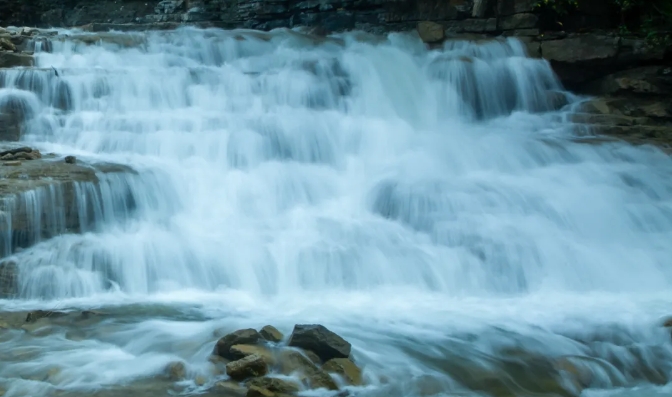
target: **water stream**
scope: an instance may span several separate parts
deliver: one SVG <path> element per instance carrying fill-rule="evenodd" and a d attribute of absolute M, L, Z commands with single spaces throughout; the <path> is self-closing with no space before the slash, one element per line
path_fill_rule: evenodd
<path fill-rule="evenodd" d="M 566 116 L 582 98 L 564 92 L 546 61 L 525 57 L 525 47 L 517 41 L 451 42 L 430 52 L 414 37 L 394 34 L 383 38 L 354 33 L 322 39 L 282 30 L 271 33 L 185 29 L 175 31 L 106 35 L 92 45 L 86 33 L 62 31 L 50 44 L 50 52 L 37 52 L 37 69 L 3 71 L 4 88 L 18 91 L 33 115 L 23 140 L 45 151 L 132 166 L 126 187 L 133 191 L 134 214 L 121 221 L 109 219 L 89 233 L 60 235 L 14 255 L 20 266 L 20 297 L 0 302 L 0 310 L 96 309 L 110 314 L 94 324 L 51 329 L 39 335 L 7 330 L 0 345 L 0 384 L 9 396 L 78 395 L 121 388 L 159 375 L 170 361 L 185 360 L 191 380 L 204 375 L 207 385 L 184 382 L 181 393 L 202 393 L 218 379 L 209 372 L 207 359 L 218 336 L 234 329 L 273 324 L 288 334 L 295 323 L 322 323 L 350 340 L 370 386 L 354 391 L 363 396 L 579 395 L 617 397 L 671 395 L 672 342 L 660 319 L 672 313 L 672 159 L 656 149 L 616 143 L 590 144 L 576 142 Z M 558 99 L 570 104 L 558 111 Z M 110 193 L 108 200 L 128 200 Z M 577 370 L 590 379 L 576 379 Z"/>

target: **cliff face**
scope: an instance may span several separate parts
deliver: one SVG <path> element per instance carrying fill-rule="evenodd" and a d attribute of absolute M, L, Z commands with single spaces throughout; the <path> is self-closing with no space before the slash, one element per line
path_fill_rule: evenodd
<path fill-rule="evenodd" d="M 534 10 L 535 0 L 159 0 L 4 0 L 0 6 L 0 26 L 12 25 L 45 27 L 60 26 L 75 26 L 94 23 L 208 22 L 226 27 L 241 27 L 259 29 L 270 29 L 278 27 L 309 26 L 319 26 L 331 31 L 336 30 L 358 29 L 378 31 L 385 30 L 404 30 L 414 28 L 418 21 L 432 21 L 441 23 L 450 30 L 482 33 L 536 28 L 540 21 Z M 612 22 L 603 16 L 608 13 L 602 0 L 595 0 L 585 4 L 595 3 L 581 12 L 569 23 L 574 28 L 585 26 L 606 27 Z"/>
<path fill-rule="evenodd" d="M 582 0 L 578 11 L 564 18 L 561 25 L 535 8 L 536 0 L 128 0 L 5 0 L 0 3 L 0 26 L 70 27 L 81 26 L 91 31 L 173 28 L 183 23 L 226 28 L 245 28 L 267 30 L 275 28 L 304 26 L 313 28 L 317 34 L 355 29 L 376 32 L 417 30 L 420 37 L 430 46 L 435 46 L 454 37 L 480 40 L 495 37 L 516 37 L 526 44 L 530 55 L 548 60 L 565 86 L 571 90 L 608 98 L 590 111 L 600 108 L 599 117 L 587 116 L 590 123 L 606 124 L 607 133 L 625 136 L 637 133 L 642 136 L 657 135 L 663 127 L 665 137 L 672 123 L 672 82 L 672 52 L 669 48 L 651 47 L 641 38 L 619 36 L 615 31 L 621 19 L 605 0 Z M 23 65 L 17 57 L 22 55 L 8 50 L 0 53 L 0 67 Z M 0 27 L 0 38 L 6 45 L 20 47 L 22 36 L 3 34 Z"/>

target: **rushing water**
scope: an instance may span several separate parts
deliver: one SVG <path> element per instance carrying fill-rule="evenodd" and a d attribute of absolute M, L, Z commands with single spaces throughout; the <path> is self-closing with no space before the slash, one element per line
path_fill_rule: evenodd
<path fill-rule="evenodd" d="M 205 376 L 209 382 L 200 388 L 186 381 L 184 392 L 202 392 L 217 379 L 208 372 L 208 357 L 219 334 L 238 328 L 273 324 L 288 333 L 294 323 L 322 323 L 350 340 L 370 385 L 357 393 L 374 396 L 577 395 L 615 397 L 669 395 L 672 376 L 672 342 L 660 319 L 672 313 L 672 161 L 658 150 L 615 143 L 595 145 L 576 142 L 565 116 L 572 106 L 556 112 L 558 97 L 573 103 L 581 99 L 564 93 L 546 61 L 527 58 L 519 41 L 453 42 L 430 52 L 415 38 L 397 34 L 382 38 L 350 34 L 324 40 L 283 30 L 271 33 L 185 29 L 172 32 L 107 35 L 97 43 L 85 34 L 55 37 L 48 52 L 38 52 L 38 69 L 4 71 L 4 88 L 15 90 L 32 116 L 24 140 L 46 151 L 130 165 L 138 172 L 124 186 L 132 190 L 134 213 L 121 220 L 109 219 L 87 234 L 58 236 L 14 255 L 20 266 L 20 298 L 0 302 L 2 310 L 97 308 L 109 314 L 102 322 L 54 329 L 38 335 L 6 330 L 0 346 L 0 381 L 9 396 L 74 395 L 94 389 L 108 390 L 158 375 L 169 361 L 187 361 L 189 377 Z"/>

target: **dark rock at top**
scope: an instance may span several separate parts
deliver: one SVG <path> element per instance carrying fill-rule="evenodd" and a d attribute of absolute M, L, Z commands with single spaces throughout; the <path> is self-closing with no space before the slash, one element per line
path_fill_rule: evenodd
<path fill-rule="evenodd" d="M 345 358 L 349 357 L 351 350 L 351 344 L 333 332 L 321 325 L 296 325 L 288 342 L 289 346 L 297 347 L 303 349 L 313 351 L 325 362 L 334 358 Z"/>
<path fill-rule="evenodd" d="M 254 345 L 261 339 L 261 335 L 254 329 L 241 329 L 243 330 L 238 330 L 223 337 L 217 342 L 214 353 L 222 357 L 229 359 L 238 359 L 235 354 L 232 354 L 230 350 L 233 345 Z"/>

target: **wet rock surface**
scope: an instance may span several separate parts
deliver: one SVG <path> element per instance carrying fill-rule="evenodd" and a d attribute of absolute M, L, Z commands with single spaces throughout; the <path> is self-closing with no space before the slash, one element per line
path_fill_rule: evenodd
<path fill-rule="evenodd" d="M 314 352 L 322 361 L 328 361 L 334 358 L 345 358 L 349 357 L 351 349 L 351 345 L 342 338 L 322 325 L 296 325 L 288 342 L 289 346 L 296 347 Z"/>
<path fill-rule="evenodd" d="M 10 251 L 3 250 L 0 254 L 5 257 L 19 248 L 25 248 L 36 243 L 63 233 L 78 232 L 91 226 L 92 218 L 82 218 L 83 213 L 78 206 L 81 199 L 98 201 L 94 196 L 97 194 L 96 186 L 101 182 L 100 176 L 118 173 L 134 173 L 129 167 L 104 163 L 92 164 L 71 164 L 64 162 L 62 158 L 52 154 L 42 155 L 39 150 L 28 147 L 7 147 L 1 152 L 0 163 L 0 207 L 7 222 L 0 226 L 0 232 L 10 236 L 5 245 Z M 48 215 L 35 218 L 33 213 L 38 205 L 38 210 Z M 65 211 L 56 211 L 57 207 Z"/>

